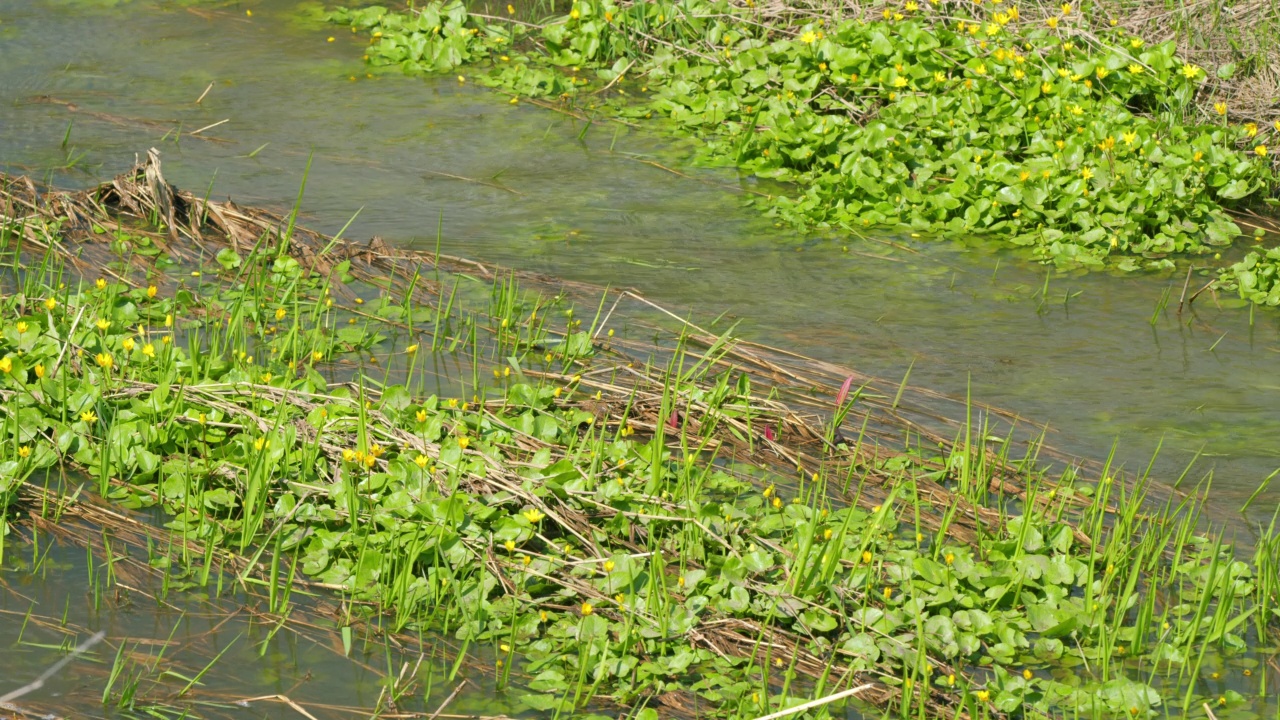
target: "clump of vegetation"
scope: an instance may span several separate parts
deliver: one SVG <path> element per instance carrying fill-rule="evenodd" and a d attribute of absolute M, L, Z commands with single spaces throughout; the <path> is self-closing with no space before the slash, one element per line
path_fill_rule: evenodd
<path fill-rule="evenodd" d="M 1240 298 L 1256 304 L 1271 306 L 1280 305 L 1280 247 L 1263 250 L 1250 250 L 1242 260 L 1231 265 L 1220 273 L 1217 284 L 1227 290 L 1235 290 Z"/>
<path fill-rule="evenodd" d="M 153 162 L 88 193 L 37 192 L 31 183 L 9 183 L 0 248 L 16 261 L 0 306 L 0 476 L 10 512 L 20 488 L 57 463 L 84 473 L 100 495 L 128 505 L 163 507 L 182 550 L 207 579 L 216 553 L 269 564 L 270 610 L 288 612 L 290 580 L 303 576 L 390 615 L 395 629 L 442 633 L 492 653 L 491 674 L 529 709 L 569 714 L 604 702 L 656 718 L 659 709 L 728 717 L 758 716 L 811 701 L 817 717 L 834 701 L 853 701 L 931 717 L 1030 715 L 1086 709 L 1091 716 L 1131 718 L 1250 703 L 1243 693 L 1200 685 L 1207 669 L 1251 677 L 1255 649 L 1275 637 L 1280 543 L 1268 532 L 1249 561 L 1202 527 L 1198 497 L 1148 502 L 1145 477 L 1132 487 L 1108 464 L 1090 478 L 1075 466 L 1048 473 L 1035 443 L 1015 459 L 1012 442 L 966 420 L 953 441 L 913 424 L 896 447 L 875 433 L 877 406 L 899 418 L 899 402 L 848 382 L 822 400 L 827 421 L 792 411 L 760 383 L 786 376 L 724 337 L 675 338 L 641 358 L 622 355 L 601 311 L 585 329 L 566 299 L 522 291 L 508 275 L 477 293 L 427 254 L 398 253 L 307 233 L 287 219 L 170 191 Z M 423 374 L 445 361 L 471 374 L 449 392 Z M 1260 676 L 1237 687 L 1265 695 Z M 812 396 L 812 384 L 797 376 L 797 396 Z M 108 273 L 85 282 L 74 268 Z"/>
<path fill-rule="evenodd" d="M 775 217 L 798 226 L 856 231 L 871 226 L 904 226 L 920 232 L 998 234 L 1043 260 L 1064 264 L 1132 269 L 1170 266 L 1173 255 L 1213 253 L 1241 234 L 1227 209 L 1271 192 L 1276 186 L 1271 161 L 1280 125 L 1227 123 L 1228 105 L 1219 101 L 1214 121 L 1205 122 L 1196 111 L 1207 70 L 1178 58 L 1173 41 L 1156 43 L 1118 29 L 1095 32 L 1069 2 L 1047 17 L 1024 18 L 1013 3 L 904 3 L 873 15 L 813 21 L 813 15 L 762 15 L 760 11 L 721 1 L 630 3 L 575 1 L 567 14 L 530 26 L 468 13 L 462 3 L 437 1 L 401 13 L 378 7 L 334 11 L 328 18 L 370 34 L 367 62 L 414 72 L 439 72 L 467 65 L 476 70 L 470 79 L 523 96 L 569 99 L 620 117 L 661 115 L 704 140 L 707 158 L 762 176 L 796 183 L 797 194 L 760 200 Z"/>

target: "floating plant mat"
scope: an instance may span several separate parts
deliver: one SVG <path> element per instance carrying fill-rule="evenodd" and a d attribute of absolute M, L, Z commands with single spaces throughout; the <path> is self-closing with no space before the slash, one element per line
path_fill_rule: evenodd
<path fill-rule="evenodd" d="M 1200 714 L 1206 702 L 1228 710 L 1258 711 L 1276 678 L 1266 652 L 1274 637 L 1279 543 L 1268 529 L 1247 559 L 1202 526 L 1203 498 L 1172 493 L 1153 497 L 1146 476 L 1127 482 L 1111 466 L 1049 465 L 1041 442 L 1014 443 L 1013 417 L 963 404 L 959 424 L 949 424 L 948 401 L 698 329 L 626 292 L 609 293 L 449 258 L 324 237 L 296 226 L 297 209 L 284 216 L 205 200 L 167 185 L 155 154 L 113 182 L 82 193 L 61 193 L 20 178 L 5 179 L 3 241 L 14 262 L 0 336 L 4 442 L 0 457 L 11 510 L 30 474 L 62 463 L 87 473 L 102 498 L 169 512 L 167 527 L 186 541 L 270 571 L 270 588 L 297 579 L 384 612 L 390 632 L 451 637 L 460 658 L 492 652 L 485 669 L 507 697 L 537 712 L 754 717 L 780 712 L 821 717 L 846 702 L 936 717 L 1040 715 L 1082 708 L 1095 715 Z M 444 357 L 463 373 L 447 393 L 435 369 Z M 595 299 L 588 327 L 571 303 Z M 641 340 L 676 328 L 669 342 Z"/>

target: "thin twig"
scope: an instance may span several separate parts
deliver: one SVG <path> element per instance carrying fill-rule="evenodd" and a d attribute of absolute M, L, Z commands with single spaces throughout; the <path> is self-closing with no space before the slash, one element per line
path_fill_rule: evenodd
<path fill-rule="evenodd" d="M 71 651 L 68 655 L 56 662 L 42 673 L 37 679 L 0 697 L 0 703 L 5 703 L 18 698 L 43 687 L 44 683 L 69 663 L 103 640 L 106 636 L 106 631 L 99 631 Z"/>

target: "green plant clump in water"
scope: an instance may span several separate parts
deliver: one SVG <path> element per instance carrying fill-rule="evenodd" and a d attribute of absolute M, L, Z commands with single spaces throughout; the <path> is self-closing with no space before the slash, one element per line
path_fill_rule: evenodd
<path fill-rule="evenodd" d="M 1149 717 L 1210 702 L 1230 709 L 1250 702 L 1235 691 L 1207 697 L 1194 693 L 1207 654 L 1215 667 L 1252 668 L 1248 649 L 1274 634 L 1280 542 L 1265 539 L 1249 563 L 1219 539 L 1197 533 L 1194 502 L 1142 515 L 1143 497 L 1105 474 L 1094 485 L 1068 471 L 1053 482 L 1027 462 L 994 461 L 986 444 L 957 444 L 903 453 L 858 453 L 843 443 L 815 474 L 793 475 L 715 458 L 739 427 L 781 421 L 758 409 L 749 383 L 705 376 L 706 359 L 677 353 L 658 388 L 590 390 L 589 377 L 556 373 L 550 365 L 576 359 L 517 341 L 502 352 L 522 372 L 501 372 L 481 402 L 425 395 L 360 370 L 349 382 L 331 383 L 320 372 L 326 364 L 387 351 L 378 328 L 435 318 L 433 333 L 446 333 L 440 310 L 388 298 L 365 308 L 366 323 L 331 302 L 328 280 L 266 242 L 246 255 L 230 252 L 186 282 L 163 277 L 172 294 L 105 280 L 78 285 L 51 259 L 29 263 L 18 288 L 0 298 L 0 489 L 7 504 L 34 474 L 61 462 L 84 470 L 106 498 L 167 509 L 170 528 L 187 538 L 272 564 L 274 580 L 301 572 L 393 614 L 395 627 L 448 633 L 463 649 L 492 648 L 498 682 L 535 710 L 575 711 L 594 699 L 641 706 L 669 693 L 696 696 L 704 714 L 754 717 L 871 680 L 867 697 L 931 716 L 1080 711 L 1099 717 Z M 547 306 L 510 286 L 494 287 L 488 324 L 500 338 L 547 338 Z M 655 391 L 668 421 L 630 416 Z M 955 522 L 982 515 L 982 531 L 963 541 L 948 530 Z M 954 488 L 950 506 L 937 510 L 921 490 Z M 187 558 L 192 582 L 207 582 L 210 559 Z M 288 596 L 272 585 L 272 612 L 287 612 Z M 988 493 L 1016 479 L 1022 499 Z M 888 495 L 872 508 L 861 494 L 875 485 Z M 571 318 L 561 332 L 568 339 L 585 337 Z M 426 364 L 413 344 L 397 357 Z M 540 363 L 546 370 L 540 381 L 521 376 Z M 120 233 L 119 248 L 145 244 Z"/>
<path fill-rule="evenodd" d="M 1274 189 L 1276 178 L 1266 156 L 1273 128 L 1199 123 L 1193 104 L 1206 72 L 1175 57 L 1173 42 L 1154 44 L 1113 31 L 1094 36 L 1083 31 L 1079 13 L 1066 6 L 1044 24 L 1023 19 L 1013 4 L 947 6 L 945 19 L 911 2 L 878 18 L 789 25 L 758 21 L 752 10 L 704 0 L 623 4 L 578 0 L 569 13 L 535 29 L 471 16 L 460 2 L 434 2 L 410 12 L 390 12 L 381 7 L 333 11 L 328 19 L 372 33 L 367 62 L 415 73 L 439 72 L 485 61 L 475 81 L 531 97 L 588 96 L 610 83 L 618 95 L 606 103 L 619 116 L 662 115 L 705 140 L 708 158 L 766 177 L 795 182 L 802 192 L 765 201 L 770 214 L 799 226 L 853 230 L 886 224 L 927 232 L 998 234 L 1051 263 L 1124 268 L 1171 267 L 1170 255 L 1208 253 L 1231 243 L 1241 232 L 1224 210 Z"/>
<path fill-rule="evenodd" d="M 1250 250 L 1242 260 L 1218 272 L 1217 284 L 1224 289 L 1236 291 L 1241 299 L 1260 305 L 1275 306 L 1280 305 L 1280 248 Z"/>

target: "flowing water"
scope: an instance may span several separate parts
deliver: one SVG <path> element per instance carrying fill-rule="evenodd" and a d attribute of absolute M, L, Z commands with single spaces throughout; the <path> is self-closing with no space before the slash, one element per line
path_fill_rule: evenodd
<path fill-rule="evenodd" d="M 737 322 L 740 335 L 895 379 L 911 368 L 910 382 L 1010 409 L 1052 427 L 1051 444 L 1086 457 L 1103 458 L 1119 438 L 1118 458 L 1139 470 L 1163 440 L 1156 471 L 1171 480 L 1200 452 L 1192 479 L 1213 468 L 1217 509 L 1230 513 L 1280 464 L 1280 312 L 1249 310 L 1205 292 L 1192 308 L 1177 312 L 1186 272 L 1117 278 L 1056 272 L 988 245 L 883 234 L 870 239 L 803 236 L 774 224 L 743 201 L 750 193 L 776 191 L 729 171 L 689 167 L 692 146 L 653 129 L 599 124 L 586 131 L 570 117 L 486 91 L 452 77 L 368 76 L 360 60 L 360 40 L 346 30 L 300 21 L 297 3 L 287 0 L 199 3 L 151 0 L 0 0 L 0 164 L 70 185 L 91 184 L 119 172 L 150 146 L 162 149 L 167 177 L 178 186 L 252 203 L 289 206 L 311 157 L 302 222 L 332 233 L 360 211 L 347 235 L 434 249 L 438 231 L 443 251 L 575 279 L 629 287 L 704 324 Z M 1250 521 L 1269 518 L 1280 495 L 1277 487 L 1255 502 Z M 1207 281 L 1193 273 L 1188 295 Z"/>
<path fill-rule="evenodd" d="M 428 714 L 444 702 L 458 682 L 449 680 L 450 665 L 428 642 L 420 646 L 388 641 L 377 626 L 350 619 L 321 594 L 293 594 L 286 623 L 267 611 L 269 599 L 254 586 L 238 584 L 234 573 L 214 567 L 205 584 L 199 559 L 186 577 L 174 570 L 167 581 L 146 566 L 157 554 L 154 549 L 71 519 L 54 531 L 9 538 L 0 566 L 0 696 L 41 678 L 77 645 L 88 645 L 70 666 L 48 676 L 43 685 L 13 700 L 31 717 L 149 717 L 164 719 L 195 715 L 205 718 L 300 718 L 291 702 L 329 718 L 366 716 L 372 708 Z M 495 714 L 511 708 L 493 695 L 491 682 L 452 699 L 450 711 Z M 482 673 L 461 673 L 483 685 Z M 101 642 L 91 644 L 95 631 L 106 633 Z M 415 690 L 390 699 L 395 688 Z M 87 539 L 95 547 L 91 556 L 83 547 Z M 475 662 L 486 661 L 473 650 Z"/>

